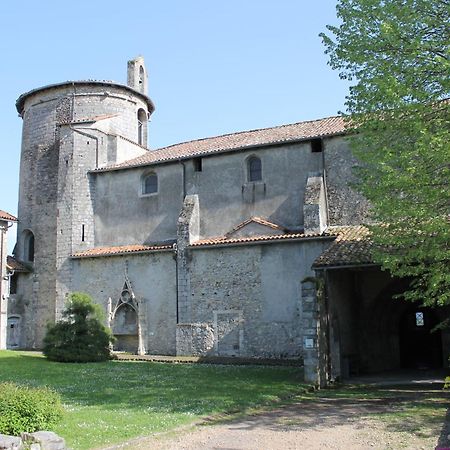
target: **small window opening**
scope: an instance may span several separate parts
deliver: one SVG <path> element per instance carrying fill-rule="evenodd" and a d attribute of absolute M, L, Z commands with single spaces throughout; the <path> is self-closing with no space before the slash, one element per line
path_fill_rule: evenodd
<path fill-rule="evenodd" d="M 422 312 L 416 312 L 415 314 L 416 322 L 416 326 L 419 327 L 423 327 L 424 325 L 424 313 Z"/>
<path fill-rule="evenodd" d="M 146 125 L 147 121 L 147 115 L 144 109 L 139 109 L 137 115 L 137 129 L 138 133 L 137 136 L 137 140 L 138 144 L 142 146 L 146 146 L 147 144 L 147 129 Z"/>
<path fill-rule="evenodd" d="M 197 172 L 202 172 L 202 158 L 198 157 L 199 158 L 194 158 L 193 162 L 194 164 L 194 171 Z"/>
<path fill-rule="evenodd" d="M 35 239 L 33 233 L 29 230 L 25 230 L 24 233 L 23 243 L 24 247 L 23 248 L 23 252 L 24 260 L 29 262 L 33 262 L 34 260 L 35 248 Z"/>
<path fill-rule="evenodd" d="M 85 242 L 85 226 L 86 225 L 82 224 L 81 231 L 81 241 L 84 242 Z"/>
<path fill-rule="evenodd" d="M 138 143 L 139 145 L 143 145 L 143 124 L 139 119 L 138 121 Z"/>
<path fill-rule="evenodd" d="M 262 163 L 260 159 L 256 157 L 251 157 L 248 161 L 248 181 L 252 182 L 254 181 L 258 181 L 262 180 Z"/>
<path fill-rule="evenodd" d="M 10 294 L 16 294 L 17 292 L 17 274 L 15 273 L 11 276 L 10 281 Z"/>
<path fill-rule="evenodd" d="M 323 150 L 323 140 L 319 138 L 317 139 L 315 139 L 311 140 L 311 152 L 314 153 L 322 152 Z"/>
<path fill-rule="evenodd" d="M 143 84 L 145 75 L 144 74 L 144 70 L 143 66 L 140 66 L 139 69 L 139 79 L 138 83 L 141 84 Z"/>
<path fill-rule="evenodd" d="M 155 174 L 150 174 L 145 177 L 143 183 L 142 193 L 145 194 L 150 194 L 157 193 L 158 189 L 158 184 L 157 175 Z"/>

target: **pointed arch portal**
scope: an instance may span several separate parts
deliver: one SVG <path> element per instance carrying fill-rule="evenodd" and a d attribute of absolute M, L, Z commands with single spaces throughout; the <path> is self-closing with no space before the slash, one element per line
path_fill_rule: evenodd
<path fill-rule="evenodd" d="M 145 348 L 142 333 L 142 315 L 140 314 L 139 303 L 133 291 L 128 277 L 126 277 L 120 296 L 111 312 L 110 326 L 116 339 L 113 348 L 114 351 L 121 351 L 140 354 L 145 354 Z"/>

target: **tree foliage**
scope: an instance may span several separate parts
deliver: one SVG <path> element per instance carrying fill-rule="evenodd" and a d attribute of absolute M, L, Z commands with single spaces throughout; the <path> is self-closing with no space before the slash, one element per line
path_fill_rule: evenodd
<path fill-rule="evenodd" d="M 321 34 L 332 67 L 340 71 L 340 77 L 353 83 L 346 100 L 348 124 L 355 132 L 350 142 L 356 157 L 364 163 L 359 170 L 359 188 L 371 202 L 373 223 L 371 227 L 376 247 L 373 258 L 394 275 L 413 279 L 410 290 L 405 294 L 405 298 L 429 305 L 450 304 L 450 108 L 450 0 L 339 0 L 337 10 L 340 26 L 328 26 L 329 34 Z"/>
<path fill-rule="evenodd" d="M 77 292 L 70 295 L 62 320 L 53 325 L 49 326 L 44 341 L 43 353 L 48 359 L 63 362 L 88 362 L 103 361 L 110 358 L 110 345 L 114 339 L 109 329 L 103 325 L 103 312 L 99 305 L 95 304 L 87 294 Z"/>

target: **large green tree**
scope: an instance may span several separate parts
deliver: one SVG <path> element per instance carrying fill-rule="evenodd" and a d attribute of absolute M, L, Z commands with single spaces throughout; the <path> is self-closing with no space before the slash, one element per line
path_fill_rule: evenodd
<path fill-rule="evenodd" d="M 351 143 L 355 155 L 363 164 L 359 171 L 359 187 L 372 204 L 372 232 L 375 245 L 374 259 L 394 275 L 413 279 L 410 289 L 404 297 L 432 306 L 450 304 L 450 101 L 450 0 L 338 0 L 337 12 L 340 25 L 327 27 L 329 32 L 321 34 L 332 67 L 340 71 L 340 77 L 350 81 L 351 86 L 346 101 L 348 124 L 354 131 Z"/>

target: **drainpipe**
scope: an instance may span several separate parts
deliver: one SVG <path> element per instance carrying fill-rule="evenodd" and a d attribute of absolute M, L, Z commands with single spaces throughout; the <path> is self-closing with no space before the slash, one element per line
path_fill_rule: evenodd
<path fill-rule="evenodd" d="M 176 290 L 176 324 L 180 323 L 179 322 L 179 296 L 178 289 L 179 285 L 178 268 L 178 249 L 176 243 L 175 246 L 174 251 L 175 251 L 174 255 L 176 274 L 175 272 Z"/>
<path fill-rule="evenodd" d="M 183 202 L 186 195 L 186 168 L 185 163 L 181 160 L 179 160 L 179 164 L 183 165 L 182 166 L 182 182 Z"/>

